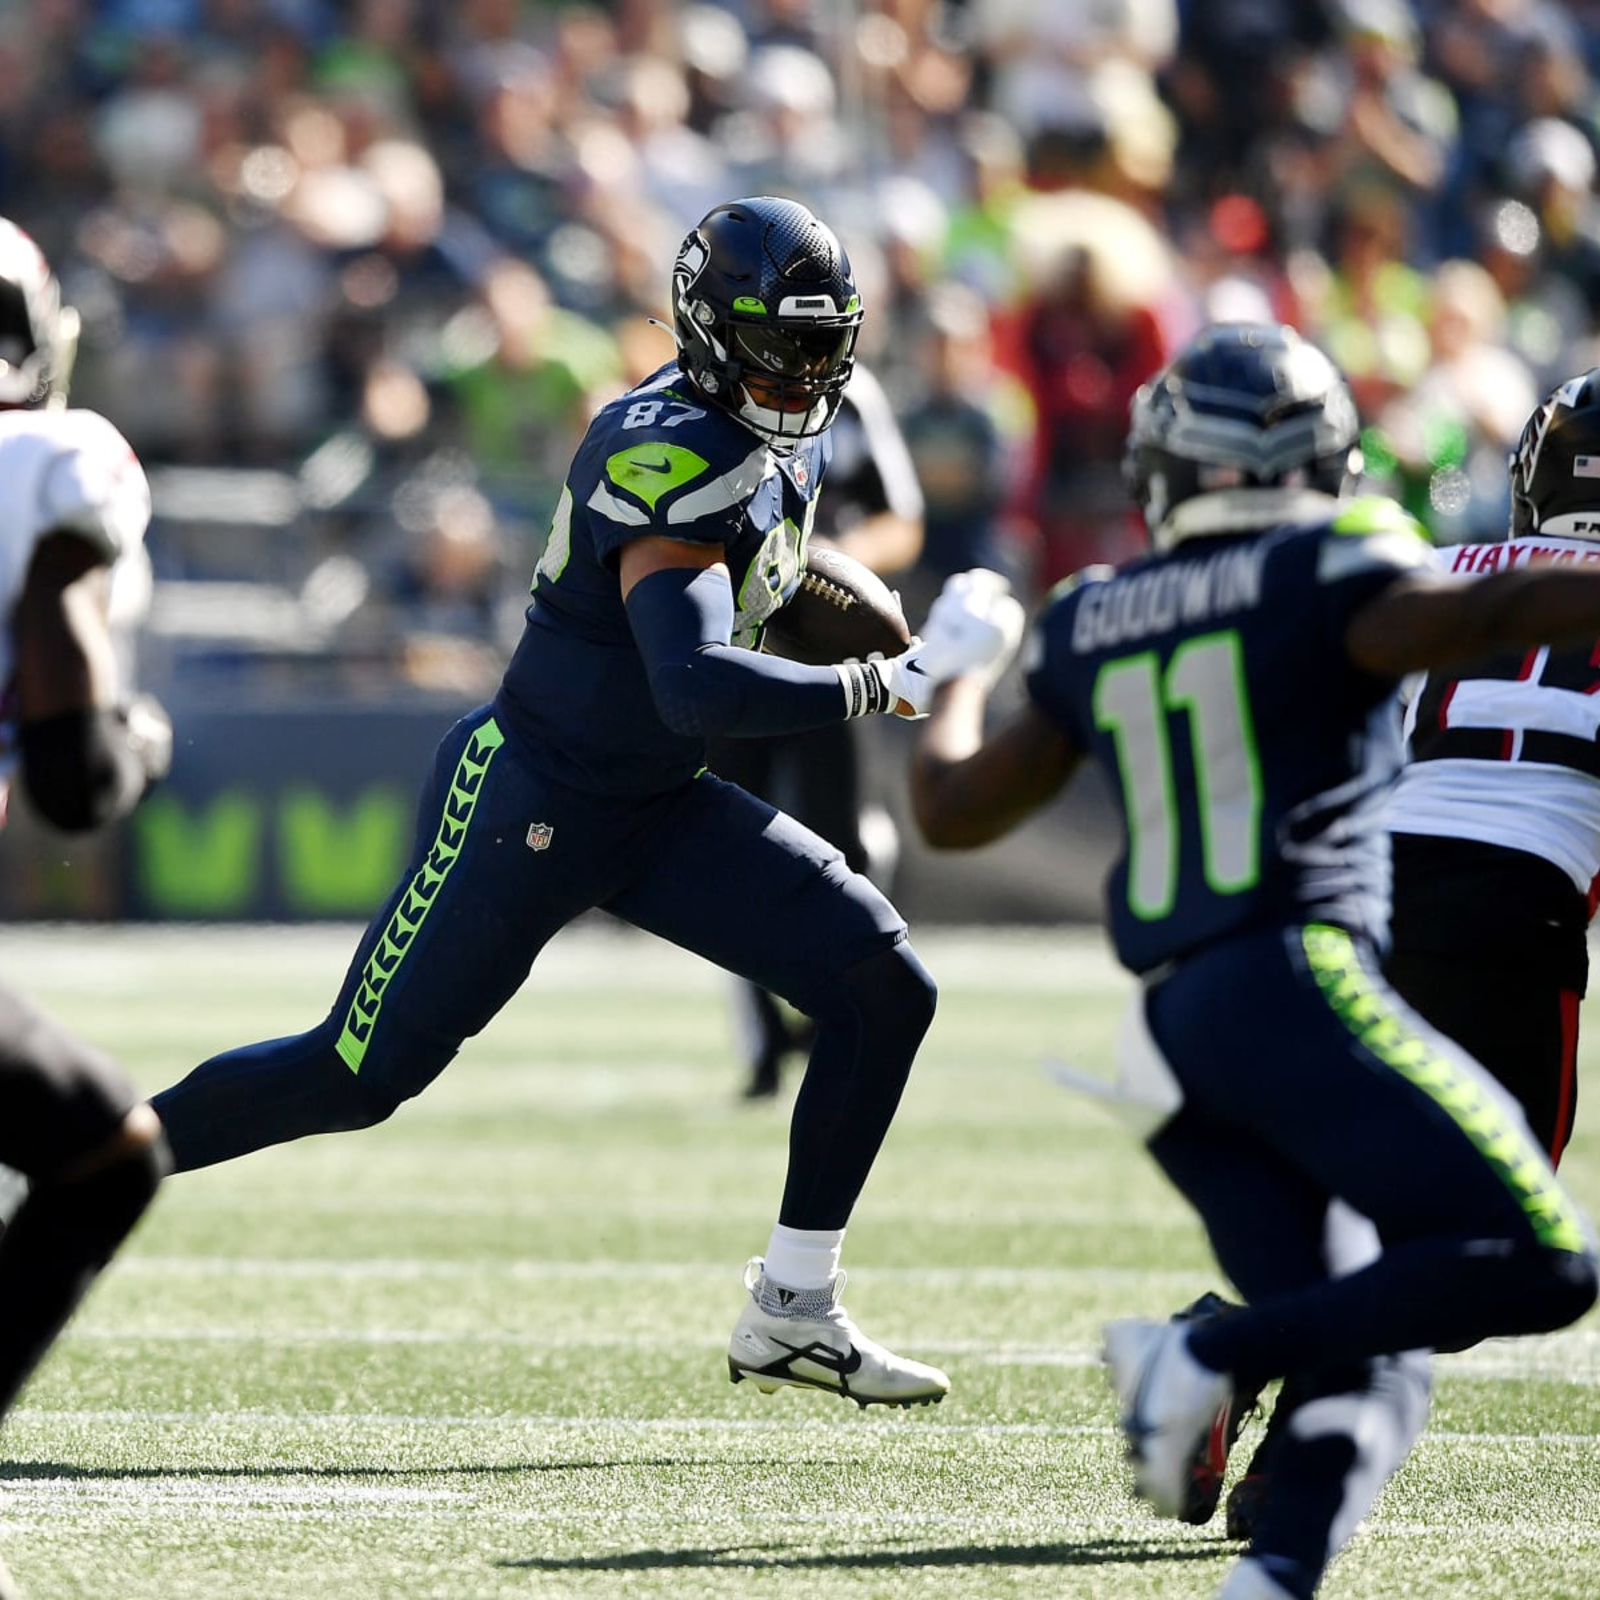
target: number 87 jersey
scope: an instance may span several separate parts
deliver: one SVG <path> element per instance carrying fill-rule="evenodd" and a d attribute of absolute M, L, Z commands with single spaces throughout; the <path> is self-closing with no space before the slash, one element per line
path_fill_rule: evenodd
<path fill-rule="evenodd" d="M 1392 680 L 1373 677 L 1351 664 L 1343 641 L 1349 617 L 1397 578 L 1432 561 L 1419 525 L 1390 500 L 1345 500 L 1299 491 L 1286 493 L 1275 526 L 1196 538 L 1119 568 L 1091 568 L 1060 585 L 1044 608 L 1028 647 L 1027 691 L 1036 708 L 1099 763 L 1121 815 L 1125 840 L 1107 883 L 1107 916 L 1119 959 L 1141 973 L 1223 938 L 1272 923 L 1327 922 L 1379 941 L 1387 925 L 1387 843 L 1379 808 L 1401 756 Z"/>

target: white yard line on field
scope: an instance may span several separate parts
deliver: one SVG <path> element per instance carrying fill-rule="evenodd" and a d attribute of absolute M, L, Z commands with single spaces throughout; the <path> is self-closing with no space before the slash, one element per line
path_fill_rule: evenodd
<path fill-rule="evenodd" d="M 794 1434 L 796 1419 L 791 1415 L 775 1418 L 567 1416 L 543 1413 L 495 1413 L 475 1416 L 438 1413 L 221 1411 L 200 1409 L 52 1408 L 23 1406 L 13 1414 L 18 1426 L 86 1427 L 122 1430 L 150 1428 L 233 1430 L 281 1429 L 288 1433 L 371 1429 L 378 1432 L 478 1431 L 487 1436 L 534 1431 L 561 1434 L 592 1433 L 692 1437 L 705 1435 Z M 1113 1424 L 962 1423 L 938 1421 L 928 1412 L 905 1418 L 875 1413 L 870 1421 L 843 1409 L 816 1408 L 805 1416 L 805 1427 L 873 1439 L 887 1431 L 912 1436 L 991 1438 L 1111 1438 L 1121 1431 Z M 1532 1433 L 1482 1432 L 1436 1429 L 1426 1431 L 1418 1448 L 1461 1445 L 1486 1446 L 1511 1445 L 1593 1449 L 1597 1434 L 1572 1431 Z M 33 1480 L 6 1479 L 0 1494 Z M 190 1468 L 196 1478 L 207 1476 L 207 1467 Z"/>

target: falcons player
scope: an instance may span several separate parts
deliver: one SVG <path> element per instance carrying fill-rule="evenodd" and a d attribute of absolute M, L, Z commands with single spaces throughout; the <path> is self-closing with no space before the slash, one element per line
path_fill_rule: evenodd
<path fill-rule="evenodd" d="M 171 762 L 171 728 L 161 707 L 147 695 L 129 700 L 119 685 L 108 615 L 113 574 L 140 553 L 151 504 L 144 472 L 117 428 L 93 411 L 66 409 L 66 384 L 76 343 L 76 316 L 62 305 L 58 285 L 34 242 L 10 221 L 0 220 L 0 584 L 6 626 L 0 630 L 0 796 L 14 776 L 35 812 L 63 832 L 91 830 L 128 813 Z M 147 1207 L 166 1166 L 160 1122 L 115 1066 L 0 985 L 0 1161 L 27 1176 L 29 1190 L 0 1244 L 0 1413 L 2 1417 L 91 1282 Z M 0 1600 L 16 1592 L 0 1571 Z"/>

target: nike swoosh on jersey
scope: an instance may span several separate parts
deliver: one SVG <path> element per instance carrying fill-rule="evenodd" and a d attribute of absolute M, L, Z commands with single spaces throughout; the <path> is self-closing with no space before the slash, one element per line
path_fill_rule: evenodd
<path fill-rule="evenodd" d="M 671 461 L 663 461 L 659 463 L 653 463 L 635 460 L 630 464 L 639 469 L 665 474 L 674 470 Z"/>

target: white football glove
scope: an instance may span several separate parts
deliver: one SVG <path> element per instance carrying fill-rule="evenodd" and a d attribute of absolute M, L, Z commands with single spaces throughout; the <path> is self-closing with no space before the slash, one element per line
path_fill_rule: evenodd
<path fill-rule="evenodd" d="M 1019 646 L 1026 627 L 1026 611 L 1010 593 L 1007 579 L 987 569 L 976 569 L 951 576 L 930 611 L 925 633 L 898 656 L 868 658 L 892 700 L 906 704 L 918 718 L 928 713 L 936 688 L 956 677 L 975 673 L 987 688 L 996 681 Z"/>
<path fill-rule="evenodd" d="M 169 774 L 172 764 L 174 736 L 169 716 L 159 701 L 152 695 L 139 693 L 117 712 L 123 724 L 128 745 L 138 759 L 145 774 L 147 786 L 159 782 Z"/>

